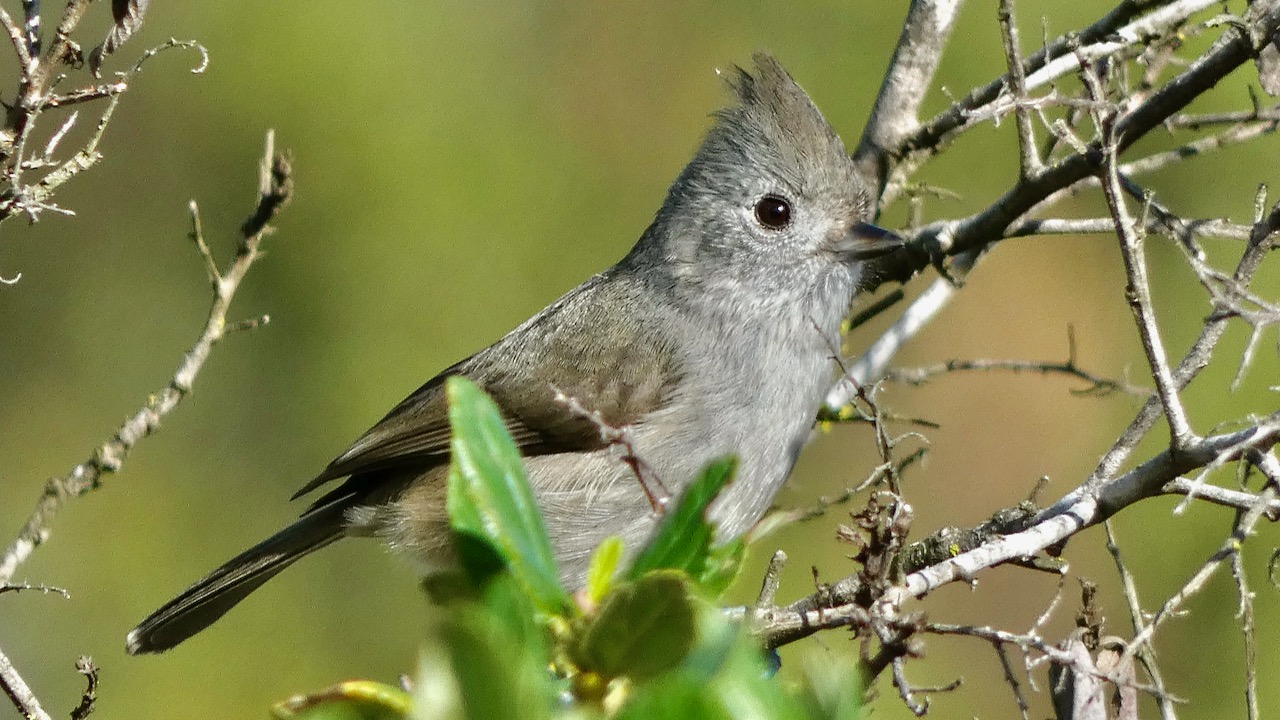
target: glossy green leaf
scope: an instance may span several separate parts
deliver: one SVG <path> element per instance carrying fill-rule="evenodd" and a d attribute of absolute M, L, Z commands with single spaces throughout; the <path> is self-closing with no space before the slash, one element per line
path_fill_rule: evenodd
<path fill-rule="evenodd" d="M 448 510 L 453 528 L 464 537 L 459 549 L 467 550 L 468 536 L 487 539 L 500 554 L 513 574 L 541 611 L 556 614 L 566 614 L 571 606 L 570 599 L 559 583 L 557 567 L 543 520 L 527 481 L 521 457 L 504 424 L 498 407 L 474 384 L 462 377 L 450 377 L 446 387 L 450 406 L 449 415 L 453 436 L 451 444 L 452 460 L 449 473 Z"/>
<path fill-rule="evenodd" d="M 634 560 L 627 576 L 636 579 L 653 570 L 664 568 L 682 570 L 695 578 L 701 577 L 706 566 L 715 529 L 705 516 L 708 506 L 731 480 L 736 470 L 737 460 L 731 456 L 712 462 L 690 486 L 674 507 L 668 510 L 653 538 Z"/>
<path fill-rule="evenodd" d="M 658 570 L 632 582 L 617 586 L 607 597 L 599 612 L 581 637 L 578 654 L 581 665 L 608 678 L 626 676 L 635 681 L 642 681 L 672 669 L 684 660 L 696 639 L 695 607 L 685 579 L 680 573 Z"/>
<path fill-rule="evenodd" d="M 281 720 L 400 720 L 407 717 L 411 707 L 412 697 L 400 688 L 372 681 L 359 680 L 345 682 L 328 689 L 312 694 L 296 696 L 278 704 L 272 710 L 272 716 Z"/>

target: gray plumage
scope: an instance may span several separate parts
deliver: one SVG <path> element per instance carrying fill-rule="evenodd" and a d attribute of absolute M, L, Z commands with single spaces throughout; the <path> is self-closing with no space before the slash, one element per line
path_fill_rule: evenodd
<path fill-rule="evenodd" d="M 602 437 L 598 426 L 555 399 L 558 390 L 614 428 L 623 428 L 648 473 L 676 496 L 707 462 L 730 453 L 740 457 L 738 478 L 710 509 L 721 537 L 738 537 L 758 521 L 791 471 L 835 371 L 832 355 L 840 345 L 840 324 L 858 288 L 864 261 L 898 247 L 901 240 L 866 223 L 867 198 L 841 141 L 803 91 L 770 55 L 756 54 L 754 74 L 738 69 L 729 80 L 738 102 L 721 112 L 694 158 L 676 179 L 650 227 L 621 262 L 577 287 L 492 345 L 441 373 L 405 399 L 294 497 L 342 479 L 311 505 L 297 523 L 236 558 L 148 617 L 128 637 L 129 653 L 160 652 L 201 630 L 294 560 L 346 535 L 377 536 L 418 563 L 423 573 L 450 566 L 452 552 L 444 504 L 449 432 L 443 379 L 454 374 L 468 377 L 494 396 L 522 453 L 567 587 L 581 586 L 591 552 L 605 536 L 621 535 L 630 551 L 639 548 L 660 520 L 635 472 Z"/>

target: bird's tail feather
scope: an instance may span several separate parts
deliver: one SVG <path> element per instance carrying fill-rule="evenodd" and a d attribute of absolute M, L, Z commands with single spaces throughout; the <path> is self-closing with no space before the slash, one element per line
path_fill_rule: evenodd
<path fill-rule="evenodd" d="M 298 559 L 343 537 L 345 503 L 336 503 L 309 513 L 287 528 L 225 563 L 149 616 L 127 635 L 126 648 L 130 655 L 164 652 L 209 626 L 256 589 Z"/>

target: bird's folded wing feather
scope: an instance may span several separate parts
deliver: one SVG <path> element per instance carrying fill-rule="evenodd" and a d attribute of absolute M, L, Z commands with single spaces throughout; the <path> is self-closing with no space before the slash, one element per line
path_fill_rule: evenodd
<path fill-rule="evenodd" d="M 589 343 L 571 326 L 556 326 L 539 332 L 542 347 L 514 349 L 494 346 L 442 372 L 411 394 L 292 497 L 300 497 L 331 481 L 348 476 L 357 476 L 321 497 L 310 509 L 323 506 L 334 500 L 358 493 L 376 479 L 359 477 L 399 469 L 426 469 L 449 462 L 451 436 L 444 380 L 453 375 L 467 375 L 493 397 L 518 448 L 526 456 L 597 450 L 607 446 L 600 422 L 614 429 L 632 425 L 669 403 L 679 375 L 672 349 L 638 326 L 628 326 L 610 344 Z M 514 351 L 526 360 L 518 364 L 502 363 L 504 370 L 496 373 L 484 355 Z M 554 399 L 557 390 L 576 401 L 577 409 Z M 595 419 L 583 417 L 583 411 L 597 414 Z"/>

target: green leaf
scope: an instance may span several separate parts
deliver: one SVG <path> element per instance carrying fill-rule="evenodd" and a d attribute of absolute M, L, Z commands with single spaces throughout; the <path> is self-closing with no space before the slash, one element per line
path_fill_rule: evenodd
<path fill-rule="evenodd" d="M 698 616 L 698 642 L 678 668 L 648 683 L 638 683 L 614 720 L 663 720 L 667 718 L 758 718 L 772 720 L 813 720 L 822 716 L 806 714 L 805 703 L 789 691 L 786 685 L 769 676 L 769 669 L 757 644 L 741 627 L 728 622 L 716 608 L 706 608 Z"/>
<path fill-rule="evenodd" d="M 505 574 L 486 584 L 478 601 L 484 613 L 493 621 L 495 632 L 499 629 L 506 634 L 505 643 L 517 652 L 531 658 L 538 677 L 546 676 L 546 668 L 549 663 L 547 630 L 545 625 L 537 621 L 530 600 L 512 576 Z"/>
<path fill-rule="evenodd" d="M 696 636 L 695 608 L 683 574 L 667 571 L 655 571 L 638 580 L 618 586 L 606 598 L 597 615 L 581 636 L 577 655 L 581 665 L 607 678 L 626 676 L 636 681 L 642 681 L 672 669 L 684 660 L 693 646 Z"/>
<path fill-rule="evenodd" d="M 765 662 L 762 650 L 749 634 L 739 629 L 738 638 L 720 671 L 710 684 L 722 707 L 734 718 L 768 718 L 772 720 L 813 720 L 804 703 L 782 683 L 770 676 L 772 671 Z"/>
<path fill-rule="evenodd" d="M 609 536 L 596 549 L 589 567 L 586 580 L 586 589 L 589 600 L 594 604 L 599 604 L 605 597 L 612 586 L 624 548 L 623 540 L 617 536 Z"/>
<path fill-rule="evenodd" d="M 714 528 L 706 517 L 706 509 L 733 477 L 737 464 L 737 459 L 731 456 L 711 462 L 690 486 L 673 509 L 669 509 L 654 537 L 633 562 L 628 574 L 631 579 L 639 578 L 649 571 L 664 568 L 683 570 L 694 578 L 701 577 L 706 567 Z"/>
<path fill-rule="evenodd" d="M 459 605 L 434 624 L 420 655 L 411 716 L 412 720 L 499 720 L 507 718 L 526 720 L 544 720 L 550 717 L 553 696 L 550 675 L 546 670 L 546 658 L 527 651 L 494 614 L 474 605 Z"/>
<path fill-rule="evenodd" d="M 497 406 L 472 382 L 457 376 L 447 379 L 446 388 L 450 406 L 449 415 L 453 435 L 451 443 L 452 459 L 450 468 L 447 506 L 453 528 L 462 536 L 461 549 L 466 550 L 471 539 L 486 538 L 501 555 L 516 578 L 540 610 L 554 614 L 566 614 L 572 606 L 569 596 L 559 584 L 557 567 L 544 523 L 527 480 L 521 457 L 505 426 Z"/>
<path fill-rule="evenodd" d="M 732 584 L 740 573 L 746 553 L 746 544 L 740 537 L 722 545 L 714 546 L 709 550 L 703 570 L 696 579 L 698 586 L 713 599 L 721 596 Z"/>
<path fill-rule="evenodd" d="M 345 682 L 317 693 L 293 697 L 272 707 L 272 716 L 280 720 L 401 720 L 407 717 L 411 707 L 412 697 L 400 688 L 372 681 L 361 680 Z"/>
<path fill-rule="evenodd" d="M 701 720 L 732 720 L 732 716 L 722 707 L 710 689 L 692 674 L 682 673 L 661 678 L 637 688 L 613 720 L 685 720 L 692 717 Z"/>
<path fill-rule="evenodd" d="M 859 666 L 848 658 L 832 654 L 824 654 L 820 661 L 815 657 L 807 658 L 803 664 L 805 672 L 805 694 L 803 698 L 811 708 L 810 717 L 826 720 L 859 720 L 864 716 L 865 696 L 865 680 Z"/>

